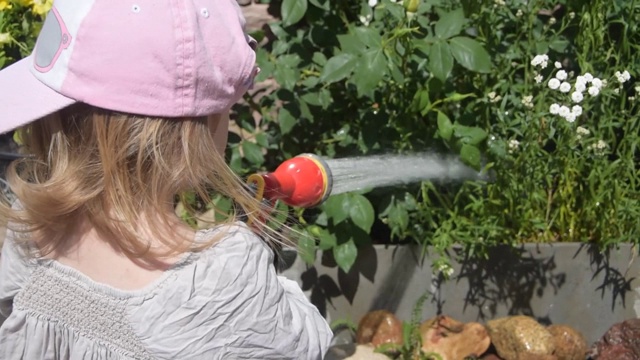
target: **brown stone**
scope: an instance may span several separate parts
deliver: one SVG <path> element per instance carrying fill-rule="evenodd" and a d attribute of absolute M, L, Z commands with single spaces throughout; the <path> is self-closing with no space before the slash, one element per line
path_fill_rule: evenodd
<path fill-rule="evenodd" d="M 602 338 L 595 343 L 589 353 L 590 358 L 597 360 L 635 360 L 640 359 L 640 319 L 632 319 L 614 325 L 604 334 Z"/>
<path fill-rule="evenodd" d="M 525 354 L 521 354 L 517 360 L 560 360 L 554 355 L 543 355 L 527 353 L 523 353 Z"/>
<path fill-rule="evenodd" d="M 463 359 L 467 357 L 478 357 L 486 352 L 490 345 L 491 340 L 485 327 L 481 324 L 472 322 L 470 323 L 463 323 L 447 316 L 439 316 L 423 323 L 420 328 L 420 332 L 422 337 L 422 349 L 424 353 L 434 352 L 439 354 L 443 360 L 456 360 Z"/>
<path fill-rule="evenodd" d="M 498 355 L 494 354 L 488 354 L 483 356 L 479 359 L 484 360 L 503 360 Z"/>
<path fill-rule="evenodd" d="M 371 344 L 376 347 L 382 344 L 386 344 L 390 343 L 399 345 L 403 344 L 402 322 L 396 318 L 394 314 L 385 310 L 376 310 L 368 313 L 360 320 L 356 335 L 356 342 L 359 344 Z"/>
<path fill-rule="evenodd" d="M 547 327 L 547 329 L 553 336 L 555 344 L 555 354 L 558 360 L 584 360 L 588 351 L 588 345 L 583 335 L 579 332 L 571 327 L 564 325 L 552 325 Z"/>
<path fill-rule="evenodd" d="M 512 316 L 493 320 L 487 322 L 487 328 L 496 351 L 500 357 L 506 360 L 543 359 L 548 360 L 556 358 L 548 356 L 553 355 L 555 348 L 555 342 L 550 332 L 542 325 L 532 318 L 527 316 Z"/>

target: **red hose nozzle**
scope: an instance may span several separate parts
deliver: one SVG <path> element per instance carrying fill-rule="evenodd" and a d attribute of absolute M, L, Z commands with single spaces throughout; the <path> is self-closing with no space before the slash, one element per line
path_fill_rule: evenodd
<path fill-rule="evenodd" d="M 291 206 L 307 208 L 318 205 L 326 200 L 330 194 L 332 187 L 332 177 L 330 169 L 324 161 L 318 156 L 311 154 L 301 154 L 282 163 L 274 172 L 258 175 L 264 182 L 263 197 L 270 200 L 276 200 L 278 199 Z M 256 183 L 260 182 L 255 176 L 248 181 Z"/>

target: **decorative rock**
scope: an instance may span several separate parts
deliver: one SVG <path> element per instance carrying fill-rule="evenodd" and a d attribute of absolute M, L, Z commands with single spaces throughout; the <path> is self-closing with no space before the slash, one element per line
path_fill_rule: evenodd
<path fill-rule="evenodd" d="M 527 316 L 512 316 L 489 321 L 487 327 L 492 342 L 499 356 L 506 360 L 543 359 L 548 360 L 556 358 L 548 356 L 553 355 L 555 348 L 555 342 L 550 332 L 542 325 L 532 318 Z"/>
<path fill-rule="evenodd" d="M 632 319 L 614 325 L 605 333 L 603 337 L 594 344 L 589 354 L 590 358 L 596 360 L 635 360 L 640 359 L 640 319 Z"/>
<path fill-rule="evenodd" d="M 374 347 L 367 345 L 357 345 L 355 353 L 344 359 L 347 360 L 390 360 L 386 355 L 380 353 L 376 353 Z"/>
<path fill-rule="evenodd" d="M 494 354 L 488 354 L 483 356 L 479 359 L 484 360 L 503 360 L 498 355 Z"/>
<path fill-rule="evenodd" d="M 446 316 L 440 316 L 424 322 L 419 329 L 422 336 L 422 350 L 427 353 L 432 352 L 438 353 L 442 358 L 442 360 L 456 360 L 463 359 L 467 357 L 477 357 L 486 352 L 490 345 L 491 340 L 486 329 L 482 324 L 476 323 L 463 323 Z"/>
<path fill-rule="evenodd" d="M 525 353 L 521 355 L 520 356 L 517 360 L 560 360 L 554 355 L 540 355 L 528 353 Z"/>
<path fill-rule="evenodd" d="M 391 343 L 399 345 L 403 345 L 403 339 L 402 322 L 391 312 L 384 310 L 378 310 L 367 313 L 360 321 L 356 335 L 356 342 L 359 344 L 371 344 L 376 347 L 382 344 Z"/>
<path fill-rule="evenodd" d="M 547 327 L 547 329 L 553 336 L 555 344 L 555 350 L 554 354 L 558 360 L 585 360 L 588 349 L 588 345 L 584 337 L 581 333 L 570 327 L 565 325 L 552 325 Z"/>

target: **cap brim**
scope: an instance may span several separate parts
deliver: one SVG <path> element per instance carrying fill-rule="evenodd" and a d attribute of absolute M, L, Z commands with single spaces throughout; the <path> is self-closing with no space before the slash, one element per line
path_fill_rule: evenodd
<path fill-rule="evenodd" d="M 32 75 L 29 69 L 33 61 L 31 57 L 27 57 L 0 71 L 0 134 L 5 133 L 30 123 L 45 116 L 76 103 L 76 101 L 62 95 L 40 82 L 36 77 Z"/>

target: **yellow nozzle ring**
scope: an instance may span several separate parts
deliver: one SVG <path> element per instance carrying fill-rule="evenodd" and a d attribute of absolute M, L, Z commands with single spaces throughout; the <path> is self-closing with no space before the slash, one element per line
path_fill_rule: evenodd
<path fill-rule="evenodd" d="M 319 168 L 321 173 L 323 184 L 323 190 L 322 195 L 318 201 L 315 205 L 322 203 L 328 198 L 332 189 L 333 182 L 333 178 L 330 170 L 328 166 L 323 159 L 318 156 L 314 154 L 304 153 L 295 157 L 303 157 L 313 161 L 315 165 Z"/>

